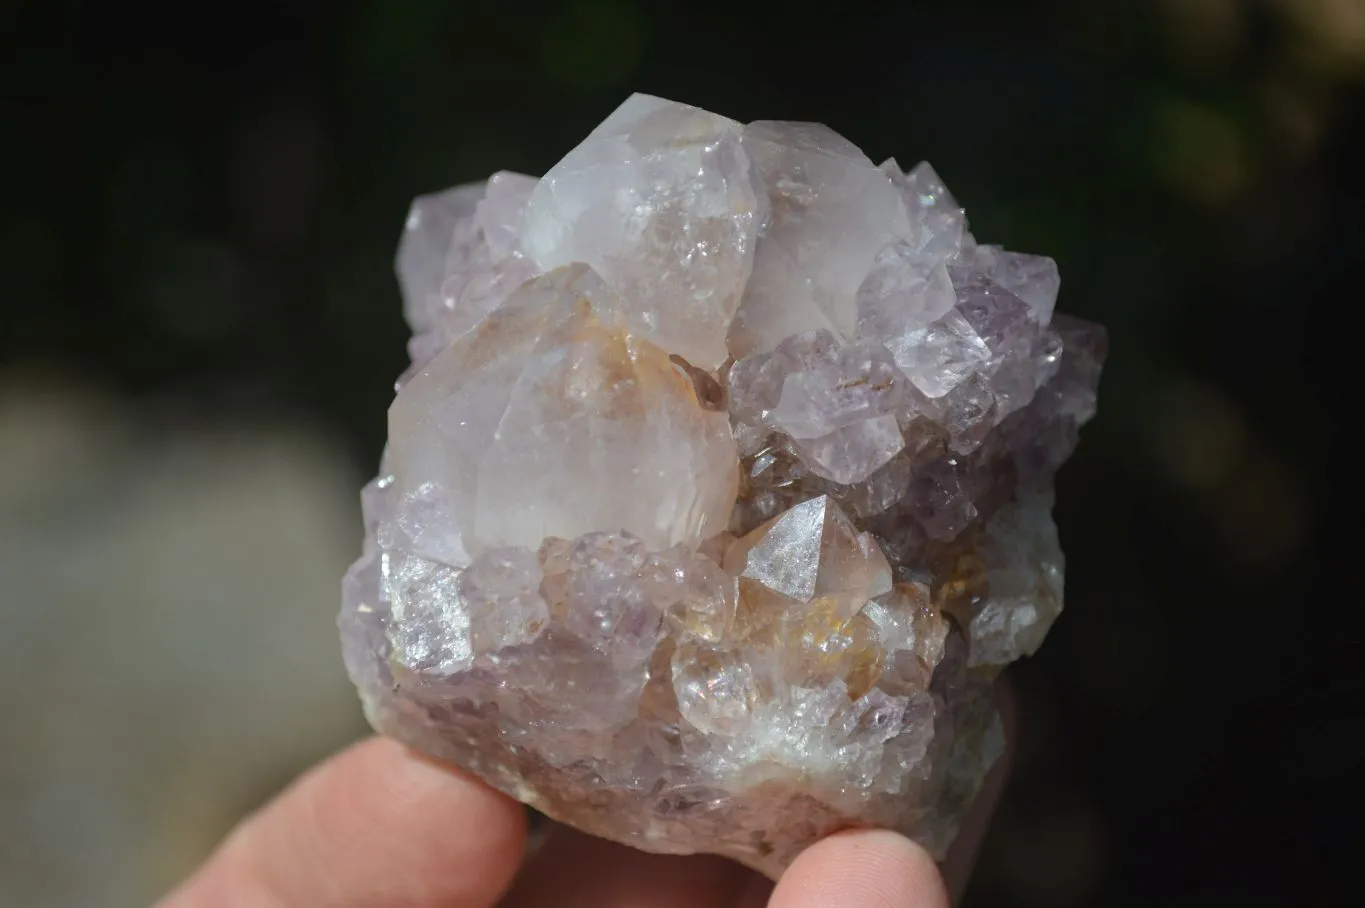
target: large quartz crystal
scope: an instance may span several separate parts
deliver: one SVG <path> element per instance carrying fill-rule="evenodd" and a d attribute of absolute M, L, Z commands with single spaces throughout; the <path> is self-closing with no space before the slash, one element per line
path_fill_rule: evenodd
<path fill-rule="evenodd" d="M 473 772 L 495 787 L 565 823 L 651 852 L 719 852 L 776 877 L 802 848 L 840 827 L 898 828 L 941 857 L 1004 743 L 991 685 L 1003 666 L 1037 649 L 1062 607 L 1063 561 L 1051 515 L 1053 478 L 1092 415 L 1106 340 L 1101 327 L 1053 313 L 1060 282 L 1053 260 L 977 244 L 958 205 L 929 165 L 876 164 L 825 126 L 778 122 L 740 123 L 681 104 L 636 94 L 541 179 L 510 173 L 415 200 L 397 256 L 413 358 L 389 413 L 389 441 L 379 476 L 364 490 L 365 551 L 345 578 L 341 622 L 347 666 L 376 729 Z"/>

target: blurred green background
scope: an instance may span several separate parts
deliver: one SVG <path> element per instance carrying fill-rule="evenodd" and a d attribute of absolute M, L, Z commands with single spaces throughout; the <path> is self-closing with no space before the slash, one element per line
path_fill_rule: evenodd
<path fill-rule="evenodd" d="M 968 897 L 977 906 L 1301 905 L 1348 882 L 1365 849 L 1360 813 L 1345 808 L 1365 767 L 1356 523 L 1360 472 L 1347 435 L 1360 418 L 1358 330 L 1365 234 L 1365 3 L 1360 0 L 968 0 L 815 6 L 628 0 L 531 2 L 253 0 L 219 5 L 1 1 L 0 416 L 0 906 L 94 908 L 146 903 L 195 863 L 234 820 L 311 761 L 365 730 L 340 668 L 332 622 L 338 576 L 360 545 L 354 492 L 376 461 L 405 336 L 390 259 L 410 196 L 508 169 L 540 174 L 631 91 L 647 91 L 747 118 L 826 121 L 878 159 L 930 160 L 965 206 L 978 238 L 1056 257 L 1063 273 L 1062 309 L 1106 323 L 1113 341 L 1098 416 L 1060 482 L 1058 520 L 1069 561 L 1068 610 L 1040 655 L 1015 671 L 1026 714 L 1019 765 Z"/>

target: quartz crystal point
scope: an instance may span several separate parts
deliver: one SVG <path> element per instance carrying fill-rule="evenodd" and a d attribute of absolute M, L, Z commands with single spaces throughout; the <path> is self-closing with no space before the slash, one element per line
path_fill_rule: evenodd
<path fill-rule="evenodd" d="M 1102 328 L 1054 312 L 1060 282 L 1054 261 L 976 243 L 959 205 L 930 166 L 875 165 L 851 143 L 821 125 L 767 122 L 744 125 L 679 103 L 634 95 L 541 179 L 509 173 L 415 201 L 397 255 L 413 362 L 398 384 L 380 476 L 364 489 L 365 551 L 343 581 L 343 657 L 378 730 L 456 764 L 556 819 L 651 852 L 724 854 L 774 876 L 818 837 L 852 825 L 897 828 L 941 857 L 1004 743 L 991 682 L 1006 664 L 1036 651 L 1062 608 L 1063 560 L 1051 514 L 1054 476 L 1092 415 L 1107 342 Z"/>
<path fill-rule="evenodd" d="M 546 269 L 577 262 L 588 263 L 633 303 L 627 317 L 631 328 L 702 368 L 715 369 L 727 358 L 725 338 L 751 271 L 759 219 L 759 199 L 738 123 L 699 109 L 635 94 L 544 176 L 529 196 L 521 237 L 532 258 Z"/>
<path fill-rule="evenodd" d="M 752 276 L 730 330 L 730 348 L 735 355 L 770 350 L 788 336 L 808 331 L 827 330 L 844 340 L 856 334 L 856 293 L 880 251 L 890 242 L 909 239 L 913 233 L 902 194 L 857 147 L 825 126 L 814 124 L 767 121 L 745 126 L 743 145 L 764 188 L 770 214 L 758 240 Z"/>
<path fill-rule="evenodd" d="M 584 264 L 562 267 L 524 283 L 478 325 L 437 355 L 408 381 L 390 409 L 390 459 L 400 497 L 423 501 L 423 533 L 440 524 L 444 536 L 459 539 L 466 553 L 512 544 L 536 549 L 546 537 L 572 538 L 599 529 L 630 531 L 654 549 L 696 544 L 726 528 L 738 481 L 735 446 L 726 413 L 703 407 L 692 379 L 655 343 L 629 333 L 626 303 Z"/>

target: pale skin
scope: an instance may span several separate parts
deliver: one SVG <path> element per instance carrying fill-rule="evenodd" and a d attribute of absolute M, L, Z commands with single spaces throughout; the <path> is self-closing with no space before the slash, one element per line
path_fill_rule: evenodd
<path fill-rule="evenodd" d="M 677 857 L 646 854 L 557 826 L 529 858 L 526 853 L 526 820 L 521 806 L 453 767 L 431 761 L 390 740 L 375 738 L 356 744 L 315 767 L 237 827 L 199 870 L 158 904 L 160 908 L 766 908 L 947 908 L 961 894 L 1007 771 L 1008 757 L 993 771 L 956 845 L 941 869 L 923 850 L 896 833 L 876 830 L 843 831 L 809 847 L 775 883 L 732 862 L 712 856 Z M 1002 698 L 1009 740 L 1014 741 L 1011 700 Z"/>

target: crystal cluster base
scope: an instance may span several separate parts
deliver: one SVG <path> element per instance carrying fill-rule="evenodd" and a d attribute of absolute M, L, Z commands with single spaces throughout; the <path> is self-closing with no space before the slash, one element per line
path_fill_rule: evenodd
<path fill-rule="evenodd" d="M 381 473 L 364 491 L 365 551 L 345 578 L 341 623 L 346 663 L 376 729 L 471 771 L 512 796 L 580 829 L 654 852 L 718 852 L 775 876 L 809 843 L 846 826 L 894 827 L 941 857 L 1004 742 L 991 684 L 1003 666 L 1037 649 L 1062 607 L 1063 561 L 1051 515 L 1053 478 L 1092 415 L 1106 341 L 1101 327 L 1054 313 L 1060 282 L 1053 260 L 976 243 L 962 211 L 929 165 L 876 164 L 826 126 L 786 122 L 741 123 L 685 105 L 636 94 L 541 179 L 510 173 L 415 200 L 397 255 L 413 364 L 399 381 Z"/>

